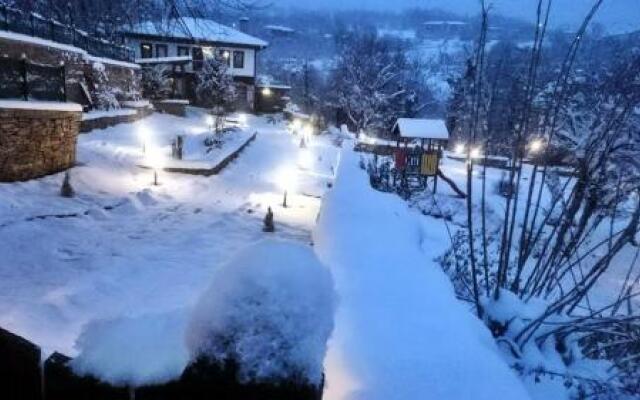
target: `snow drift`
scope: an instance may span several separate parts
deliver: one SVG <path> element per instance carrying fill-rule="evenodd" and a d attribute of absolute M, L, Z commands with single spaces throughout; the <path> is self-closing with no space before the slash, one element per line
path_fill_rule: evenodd
<path fill-rule="evenodd" d="M 203 356 L 218 361 L 232 360 L 238 364 L 240 382 L 257 381 L 301 380 L 307 383 L 318 384 L 322 378 L 322 365 L 326 350 L 326 343 L 333 328 L 334 298 L 333 284 L 329 271 L 319 263 L 310 247 L 276 240 L 265 240 L 247 249 L 225 266 L 221 267 L 214 275 L 213 283 L 197 304 L 191 318 L 187 334 L 187 345 L 193 359 Z"/>
<path fill-rule="evenodd" d="M 178 310 L 171 313 L 147 315 L 135 318 L 122 318 L 93 321 L 86 325 L 76 343 L 80 353 L 71 363 L 72 370 L 79 375 L 92 375 L 105 382 L 119 386 L 129 385 L 136 386 L 169 381 L 180 375 L 188 362 L 188 353 L 184 343 L 184 329 L 186 322 L 186 310 Z"/>
<path fill-rule="evenodd" d="M 314 237 L 317 253 L 322 261 L 331 268 L 340 300 L 336 318 L 336 330 L 330 343 L 327 359 L 327 387 L 324 398 L 334 400 L 353 399 L 380 400 L 433 398 L 450 399 L 526 399 L 527 395 L 519 380 L 502 359 L 489 332 L 454 295 L 451 283 L 433 259 L 448 246 L 441 220 L 432 219 L 411 211 L 398 196 L 373 191 L 369 186 L 367 174 L 358 167 L 358 158 L 352 151 L 344 150 L 335 185 L 325 198 Z"/>

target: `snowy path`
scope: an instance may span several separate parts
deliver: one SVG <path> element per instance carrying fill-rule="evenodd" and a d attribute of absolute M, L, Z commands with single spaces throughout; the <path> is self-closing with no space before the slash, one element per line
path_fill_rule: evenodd
<path fill-rule="evenodd" d="M 187 120 L 163 115 L 155 115 L 134 124 L 122 125 L 80 136 L 78 151 L 79 166 L 72 170 L 72 183 L 77 193 L 75 199 L 62 199 L 58 195 L 62 174 L 22 183 L 0 185 L 0 325 L 44 346 L 46 351 L 58 350 L 71 355 L 75 354 L 74 344 L 85 323 L 98 319 L 143 316 L 189 307 L 209 284 L 212 271 L 241 248 L 268 235 L 260 231 L 267 206 L 273 206 L 277 228 L 276 236 L 308 243 L 320 203 L 317 197 L 289 194 L 290 208 L 279 207 L 283 193 L 278 181 L 283 167 L 301 177 L 297 191 L 318 196 L 322 195 L 336 156 L 335 148 L 318 138 L 309 149 L 314 155 L 308 172 L 300 171 L 296 165 L 300 150 L 295 139 L 280 126 L 269 125 L 261 118 L 251 118 L 250 129 L 259 131 L 257 139 L 221 174 L 210 178 L 175 174 L 160 174 L 161 186 L 152 187 L 150 172 L 136 167 L 132 156 L 141 150 L 136 134 L 142 123 L 152 132 L 165 133 L 163 140 L 175 133 L 205 123 L 198 115 Z M 79 214 L 79 217 L 26 220 L 31 217 L 48 214 Z M 117 205 L 113 210 L 105 210 L 104 206 Z"/>

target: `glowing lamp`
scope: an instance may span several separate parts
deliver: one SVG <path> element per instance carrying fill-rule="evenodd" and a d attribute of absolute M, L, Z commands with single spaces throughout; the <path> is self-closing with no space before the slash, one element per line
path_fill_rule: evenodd
<path fill-rule="evenodd" d="M 463 155 L 465 152 L 465 148 L 466 148 L 465 144 L 461 143 L 460 143 L 456 145 L 455 149 L 455 153 L 459 155 Z"/>
<path fill-rule="evenodd" d="M 261 92 L 263 96 L 267 97 L 271 96 L 272 92 L 270 88 L 268 87 L 264 87 Z"/>
<path fill-rule="evenodd" d="M 142 153 L 144 154 L 146 150 L 146 147 L 150 137 L 150 134 L 148 128 L 144 125 L 140 125 L 137 131 L 137 136 L 139 141 L 140 141 L 142 148 Z"/>
<path fill-rule="evenodd" d="M 529 148 L 532 153 L 536 153 L 542 150 L 544 146 L 544 142 L 540 139 L 533 139 L 529 144 Z"/>
<path fill-rule="evenodd" d="M 159 148 L 155 148 L 146 153 L 146 164 L 153 169 L 154 178 L 153 181 L 153 185 L 158 185 L 158 172 L 163 168 L 164 164 L 164 156 Z"/>
<path fill-rule="evenodd" d="M 470 150 L 470 157 L 473 158 L 480 158 L 481 156 L 481 150 L 479 147 L 475 147 Z"/>
<path fill-rule="evenodd" d="M 297 173 L 293 168 L 287 167 L 278 171 L 276 178 L 276 182 L 279 187 L 284 191 L 282 207 L 287 207 L 287 195 L 289 191 L 294 191 L 297 183 Z"/>
<path fill-rule="evenodd" d="M 306 149 L 302 149 L 304 150 L 301 150 L 298 156 L 298 166 L 302 169 L 310 169 L 313 164 L 313 156 L 310 150 Z"/>

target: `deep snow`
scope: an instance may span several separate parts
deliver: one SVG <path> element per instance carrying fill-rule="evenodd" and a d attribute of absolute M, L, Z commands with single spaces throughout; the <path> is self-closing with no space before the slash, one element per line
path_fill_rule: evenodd
<path fill-rule="evenodd" d="M 451 283 L 433 259 L 449 244 L 442 221 L 421 216 L 396 195 L 375 192 L 369 186 L 366 172 L 358 167 L 358 154 L 344 150 L 334 188 L 325 198 L 314 237 L 317 251 L 322 261 L 331 268 L 340 297 L 335 334 L 330 345 L 327 361 L 327 384 L 325 398 L 333 400 L 412 399 L 427 398 L 460 399 L 528 398 L 522 384 L 501 358 L 489 332 L 455 296 Z"/>
<path fill-rule="evenodd" d="M 191 307 L 210 284 L 213 272 L 241 248 L 269 236 L 308 244 L 320 202 L 337 160 L 337 149 L 322 138 L 315 139 L 308 148 L 313 154 L 307 171 L 298 169 L 298 141 L 285 131 L 283 124 L 270 124 L 263 118 L 249 118 L 250 128 L 259 132 L 256 140 L 218 176 L 207 177 L 160 173 L 160 186 L 152 186 L 153 172 L 137 167 L 143 150 L 137 133 L 144 126 L 158 145 L 167 146 L 176 133 L 200 132 L 207 127 L 203 114 L 191 113 L 187 119 L 157 114 L 140 121 L 80 135 L 78 141 L 78 165 L 71 170 L 71 182 L 77 194 L 73 199 L 60 198 L 59 193 L 63 173 L 25 182 L 0 185 L 0 295 L 0 325 L 43 346 L 45 353 L 57 350 L 71 356 L 79 354 L 75 344 L 86 323 L 108 320 L 124 326 L 152 315 L 162 316 L 175 310 Z M 287 208 L 281 207 L 283 190 L 279 175 L 284 169 L 298 182 L 290 189 Z M 262 220 L 269 205 L 274 209 L 276 230 L 273 235 L 262 232 Z M 85 337 L 93 336 L 89 325 Z"/>

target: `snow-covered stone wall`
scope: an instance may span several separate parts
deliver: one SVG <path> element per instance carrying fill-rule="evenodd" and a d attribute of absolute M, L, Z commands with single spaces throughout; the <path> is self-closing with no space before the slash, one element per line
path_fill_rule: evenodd
<path fill-rule="evenodd" d="M 70 167 L 75 163 L 76 149 L 76 138 L 78 133 L 81 116 L 81 111 L 79 106 L 72 107 L 65 103 L 53 103 L 48 107 L 37 107 L 44 103 L 22 102 L 13 102 L 4 105 L 0 101 L 0 182 L 7 182 L 25 180 L 61 171 Z M 32 108 L 12 107 L 13 103 L 35 104 Z M 54 107 L 62 104 L 66 107 Z"/>

